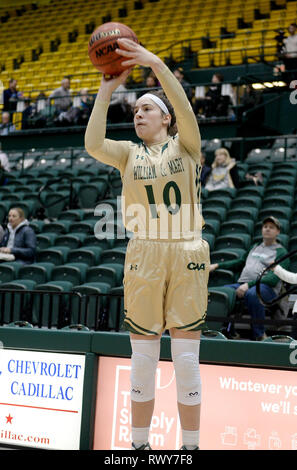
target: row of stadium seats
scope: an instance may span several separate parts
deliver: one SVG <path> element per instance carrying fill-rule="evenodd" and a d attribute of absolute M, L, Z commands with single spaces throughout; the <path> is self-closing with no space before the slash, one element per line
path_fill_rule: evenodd
<path fill-rule="evenodd" d="M 198 67 L 221 66 L 228 64 L 239 64 L 245 61 L 252 62 L 264 52 L 266 60 L 275 60 L 277 48 L 275 38 L 277 28 L 286 28 L 291 22 L 296 21 L 297 3 L 275 0 L 274 4 L 282 9 L 273 10 L 269 0 L 230 1 L 224 0 L 219 3 L 215 1 L 185 0 L 171 2 L 142 0 L 139 2 L 127 1 L 124 8 L 121 1 L 111 2 L 84 1 L 80 0 L 63 2 L 56 0 L 47 5 L 41 5 L 36 9 L 28 8 L 21 16 L 13 15 L 1 26 L 0 39 L 0 65 L 3 70 L 0 74 L 0 79 L 5 85 L 12 74 L 18 81 L 20 89 L 25 93 L 30 92 L 33 98 L 37 97 L 41 90 L 47 92 L 60 86 L 62 76 L 76 74 L 72 81 L 72 91 L 78 91 L 82 88 L 98 89 L 100 78 L 99 74 L 89 75 L 96 71 L 88 59 L 87 46 L 90 35 L 85 28 L 93 22 L 94 27 L 107 20 L 124 22 L 133 29 L 142 43 L 154 52 L 158 52 L 163 59 L 169 55 L 168 46 L 173 59 L 179 61 L 184 53 L 184 49 L 191 41 L 191 50 L 197 53 Z M 202 37 L 208 37 L 216 46 L 208 49 L 203 48 Z M 143 77 L 140 69 L 136 68 L 133 72 L 133 77 L 136 82 L 142 81 Z M 223 27 L 229 34 L 228 39 L 219 39 Z M 256 11 L 266 18 L 257 20 Z M 14 61 L 20 62 L 19 69 L 14 69 Z M 244 30 L 240 24 L 240 20 L 248 25 Z M 32 51 L 38 56 L 38 60 L 33 60 Z M 215 12 L 216 22 L 212 21 Z M 189 41 L 182 44 L 176 41 Z M 9 41 L 13 35 L 14 42 Z"/>
<path fill-rule="evenodd" d="M 109 297 L 103 296 L 107 294 L 122 294 L 123 267 L 127 240 L 123 229 L 123 238 L 107 240 L 98 240 L 94 234 L 94 227 L 99 218 L 94 213 L 94 206 L 87 208 L 76 207 L 72 209 L 61 207 L 50 220 L 40 220 L 31 218 L 30 222 L 36 233 L 38 246 L 36 263 L 26 266 L 8 262 L 0 264 L 0 289 L 21 289 L 25 291 L 48 290 L 58 294 L 53 297 L 52 306 L 45 302 L 40 312 L 35 299 L 34 315 L 30 319 L 34 325 L 49 326 L 63 326 L 57 307 L 58 299 L 64 297 L 64 318 L 71 323 L 81 322 L 91 328 L 102 327 L 102 321 L 106 328 L 115 329 L 119 326 L 119 318 L 123 318 L 123 303 L 121 297 L 113 299 L 113 313 L 109 315 L 106 307 Z M 211 261 L 216 262 L 233 259 L 245 254 L 253 243 L 261 239 L 261 226 L 263 218 L 269 215 L 275 215 L 281 222 L 280 242 L 290 250 L 297 248 L 296 197 L 297 165 L 292 161 L 275 163 L 250 159 L 250 164 L 247 159 L 237 165 L 242 178 L 246 172 L 262 171 L 263 177 L 263 185 L 259 186 L 248 184 L 237 190 L 233 188 L 209 192 L 205 189 L 202 190 L 202 203 L 205 226 L 203 237 L 209 242 L 211 250 Z M 0 188 L 1 195 L 0 208 L 5 206 L 6 210 L 2 216 L 4 221 L 9 208 L 5 204 L 21 205 L 25 203 L 26 187 L 32 192 L 34 179 L 37 190 L 55 176 L 63 174 L 63 170 L 57 170 L 57 173 L 35 169 L 22 170 L 14 170 L 9 178 L 8 184 Z M 219 269 L 211 274 L 209 285 L 209 305 L 208 314 L 222 315 L 222 322 L 210 322 L 210 327 L 218 330 L 222 326 L 223 320 L 234 307 L 235 297 L 224 285 L 236 281 L 237 273 Z M 81 161 L 79 166 L 73 166 L 68 176 L 75 178 L 84 176 L 88 178 L 105 177 L 105 182 L 111 192 L 113 180 L 117 180 L 117 190 L 120 194 L 119 175 L 103 165 L 99 165 L 91 158 L 87 163 Z M 22 319 L 17 302 L 11 307 L 12 302 L 8 294 L 1 293 L 0 300 L 6 307 L 2 312 L 1 322 L 7 323 Z M 69 301 L 74 302 L 69 292 L 82 294 L 85 303 L 81 312 L 77 305 L 75 309 L 69 307 Z M 115 198 L 106 199 L 103 191 L 96 202 L 109 203 L 117 211 L 117 202 Z M 4 199 L 9 195 L 17 195 L 19 189 L 23 200 L 8 201 Z M 103 297 L 99 307 L 94 300 L 99 294 Z M 293 257 L 291 268 L 297 267 L 297 260 Z M 82 174 L 91 167 L 89 174 Z M 62 294 L 67 292 L 68 300 Z M 24 298 L 29 302 L 30 295 Z"/>

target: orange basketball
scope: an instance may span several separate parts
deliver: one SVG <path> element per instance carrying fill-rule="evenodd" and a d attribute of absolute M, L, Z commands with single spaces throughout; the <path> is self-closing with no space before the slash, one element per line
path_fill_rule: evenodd
<path fill-rule="evenodd" d="M 127 38 L 138 42 L 137 37 L 131 28 L 121 23 L 113 22 L 109 22 L 101 25 L 91 35 L 88 46 L 88 54 L 93 65 L 102 73 L 108 75 L 113 75 L 115 76 L 120 74 L 126 69 L 120 63 L 125 60 L 125 58 L 116 53 L 114 49 L 121 48 L 117 42 L 118 38 Z"/>

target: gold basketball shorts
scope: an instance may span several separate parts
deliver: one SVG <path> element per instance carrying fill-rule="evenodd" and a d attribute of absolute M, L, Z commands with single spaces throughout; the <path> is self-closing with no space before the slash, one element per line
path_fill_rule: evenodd
<path fill-rule="evenodd" d="M 206 327 L 205 323 L 208 298 L 209 256 L 209 245 L 205 240 L 181 241 L 174 242 L 133 239 L 128 242 L 126 254 L 124 274 L 124 307 L 125 311 L 124 328 L 136 334 L 151 335 L 157 335 L 166 330 L 174 327 L 183 331 L 200 330 Z"/>

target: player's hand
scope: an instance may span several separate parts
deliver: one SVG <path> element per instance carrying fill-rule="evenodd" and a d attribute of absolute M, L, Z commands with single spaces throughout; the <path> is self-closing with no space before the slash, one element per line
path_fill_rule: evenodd
<path fill-rule="evenodd" d="M 248 289 L 249 288 L 248 283 L 245 283 L 241 285 L 236 289 L 236 293 L 238 298 L 243 298 L 246 293 Z"/>
<path fill-rule="evenodd" d="M 147 67 L 152 67 L 154 63 L 160 59 L 156 55 L 149 51 L 139 44 L 129 39 L 125 38 L 119 38 L 118 43 L 126 49 L 116 49 L 116 52 L 124 58 L 127 58 L 122 63 L 123 66 L 131 67 L 132 66 L 139 65 Z"/>
<path fill-rule="evenodd" d="M 209 272 L 211 272 L 218 268 L 218 263 L 214 263 L 216 264 L 210 264 L 209 268 Z"/>
<path fill-rule="evenodd" d="M 113 76 L 103 75 L 100 88 L 103 88 L 111 93 L 117 89 L 120 85 L 124 83 L 130 73 L 132 69 L 133 68 L 129 68 L 125 70 L 118 76 Z"/>

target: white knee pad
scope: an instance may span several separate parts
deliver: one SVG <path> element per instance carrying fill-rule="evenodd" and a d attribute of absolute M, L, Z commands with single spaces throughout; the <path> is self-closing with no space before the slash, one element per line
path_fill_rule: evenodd
<path fill-rule="evenodd" d="M 176 378 L 177 400 L 181 404 L 193 406 L 201 403 L 201 383 L 199 363 L 199 354 L 200 340 L 182 339 L 177 338 L 171 340 L 171 348 L 172 358 L 174 366 Z"/>
<path fill-rule="evenodd" d="M 156 340 L 131 340 L 132 353 L 131 362 L 131 400 L 138 402 L 144 402 L 152 400 L 155 396 L 155 376 L 160 354 L 160 339 Z"/>

